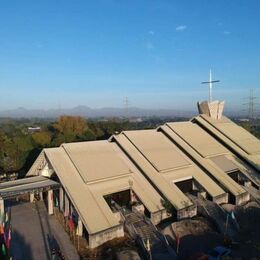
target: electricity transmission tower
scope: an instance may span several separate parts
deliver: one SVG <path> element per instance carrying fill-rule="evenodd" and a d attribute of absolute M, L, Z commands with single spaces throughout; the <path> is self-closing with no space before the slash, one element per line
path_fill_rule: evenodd
<path fill-rule="evenodd" d="M 248 102 L 243 104 L 248 107 L 247 108 L 246 110 L 248 111 L 248 118 L 251 123 L 256 119 L 257 107 L 258 103 L 255 101 L 257 101 L 257 97 L 255 95 L 255 91 L 254 89 L 250 89 L 250 93 L 249 97 L 245 98 L 249 101 Z"/>
<path fill-rule="evenodd" d="M 125 97 L 125 103 L 124 101 L 125 105 L 125 118 L 128 119 L 129 115 L 129 102 L 128 97 Z"/>

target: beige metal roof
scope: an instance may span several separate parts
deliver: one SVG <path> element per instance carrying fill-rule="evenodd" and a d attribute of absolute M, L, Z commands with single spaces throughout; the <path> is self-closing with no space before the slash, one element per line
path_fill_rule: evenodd
<path fill-rule="evenodd" d="M 60 147 L 45 149 L 34 163 L 27 175 L 37 175 L 42 167 L 47 160 L 58 176 L 71 201 L 78 212 L 89 234 L 93 234 L 116 226 L 120 224 L 111 211 L 104 198 L 105 195 L 132 188 L 150 212 L 156 212 L 163 209 L 161 202 L 162 198 L 156 190 L 170 201 L 178 211 L 194 204 L 177 186 L 176 182 L 186 179 L 194 178 L 213 198 L 225 193 L 223 189 L 210 178 L 205 172 L 210 175 L 235 196 L 245 194 L 245 190 L 224 172 L 234 170 L 239 164 L 239 169 L 245 167 L 240 160 L 197 125 L 190 122 L 182 123 L 169 123 L 154 130 L 127 131 L 113 137 L 108 141 L 99 141 L 64 144 Z M 237 137 L 232 139 L 226 136 L 224 126 L 221 131 L 213 124 L 199 116 L 195 119 L 220 138 L 236 149 L 240 146 L 243 156 L 247 155 L 250 160 L 257 161 L 258 148 L 251 148 L 250 143 L 253 139 L 243 132 L 238 131 Z M 227 118 L 223 117 L 222 124 L 231 124 Z M 248 175 L 258 181 L 258 177 L 254 174 Z M 247 148 L 241 148 L 244 144 Z M 252 154 L 246 154 L 246 150 Z M 221 163 L 221 167 L 216 166 Z"/>
<path fill-rule="evenodd" d="M 129 190 L 131 184 L 131 188 L 135 193 L 138 197 L 145 205 L 150 212 L 156 212 L 159 210 L 164 209 L 161 202 L 161 198 L 158 193 L 155 193 L 152 187 L 145 182 L 148 182 L 144 179 L 138 177 L 141 177 L 137 175 L 133 175 L 129 177 L 124 177 L 116 179 L 110 180 L 106 180 L 105 182 L 101 182 L 89 185 L 89 188 L 93 194 L 95 194 L 97 200 L 98 197 L 103 198 L 103 196 L 114 193 L 122 191 Z"/>
<path fill-rule="evenodd" d="M 247 131 L 242 127 L 234 123 L 226 117 L 224 117 L 220 120 L 214 120 L 208 117 L 205 117 L 208 121 L 214 125 L 218 130 L 231 140 L 247 153 L 252 155 L 255 154 L 260 154 L 260 142 L 257 138 Z"/>
<path fill-rule="evenodd" d="M 112 226 L 116 226 L 119 224 L 115 218 L 107 205 L 102 205 L 105 207 L 101 208 L 97 202 L 94 195 L 92 194 L 87 185 L 85 185 L 81 177 L 78 173 L 72 162 L 67 155 L 63 148 L 52 148 L 50 149 L 45 149 L 45 153 L 47 157 L 59 178 L 62 184 L 74 206 L 79 214 L 89 233 L 95 233 L 109 228 Z"/>
<path fill-rule="evenodd" d="M 38 191 L 42 189 L 52 187 L 59 188 L 60 184 L 48 178 L 41 176 L 32 176 L 34 177 L 25 178 L 12 181 L 8 181 L 6 182 L 0 183 L 0 197 L 5 198 L 11 198 L 11 197 L 30 192 Z"/>
<path fill-rule="evenodd" d="M 134 143 L 137 148 L 156 169 L 158 172 L 164 171 L 168 171 L 177 168 L 181 168 L 191 166 L 191 163 L 185 159 L 185 158 L 171 143 L 165 136 L 159 133 L 159 134 L 154 130 L 140 130 L 136 131 L 125 131 L 124 134 Z"/>
<path fill-rule="evenodd" d="M 208 157 L 228 153 L 228 150 L 222 145 L 213 138 L 206 132 L 198 126 L 190 122 L 178 122 L 174 123 L 167 123 L 168 126 L 177 134 L 187 142 L 191 146 L 202 156 L 204 157 Z"/>
<path fill-rule="evenodd" d="M 221 169 L 225 171 L 231 171 L 237 169 L 241 170 L 245 175 L 257 185 L 260 186 L 260 179 L 257 174 L 254 170 L 246 168 L 245 166 L 241 165 L 242 162 L 237 158 L 233 156 L 235 158 L 227 159 L 227 155 L 230 155 L 231 153 L 224 145 L 219 142 L 206 131 L 198 125 L 191 122 L 166 123 L 179 137 L 180 137 L 190 146 L 204 158 L 209 158 Z M 226 124 L 231 121 L 224 116 L 220 121 Z M 203 120 L 199 117 L 196 117 L 195 120 Z M 216 132 L 216 128 L 215 130 L 212 126 L 211 128 Z M 213 119 L 212 119 L 214 121 L 218 121 Z M 219 159 L 222 158 L 222 160 Z"/>
<path fill-rule="evenodd" d="M 11 187 L 15 186 L 28 185 L 32 184 L 36 182 L 44 182 L 48 180 L 46 177 L 40 176 L 36 176 L 32 177 L 29 177 L 21 179 L 14 180 L 0 183 L 0 189 L 10 188 Z"/>
<path fill-rule="evenodd" d="M 180 191 L 174 183 L 183 179 L 193 178 L 200 182 L 207 192 L 213 197 L 221 195 L 225 193 L 216 183 L 201 170 L 184 154 L 162 133 L 155 130 L 144 130 L 140 131 L 127 131 L 123 132 L 123 135 L 115 136 L 116 139 L 125 150 L 139 166 L 147 176 L 158 188 L 179 210 L 189 199 Z M 178 193 L 182 193 L 182 196 L 178 195 L 173 197 L 172 192 L 165 193 L 166 187 L 172 189 L 175 193 L 178 189 Z M 158 152 L 153 151 L 155 146 L 158 150 Z M 162 161 L 159 168 L 157 162 Z M 164 169 L 163 174 L 157 174 L 161 173 L 161 169 Z M 181 202 L 183 199 L 185 203 Z"/>
<path fill-rule="evenodd" d="M 85 142 L 64 144 L 62 145 L 73 163 L 79 172 L 81 176 L 86 183 L 89 182 L 96 181 L 107 178 L 116 177 L 126 174 L 130 174 L 131 172 L 129 168 L 122 161 L 117 155 L 115 151 L 114 144 L 112 144 L 107 141 L 94 141 L 90 142 Z"/>
<path fill-rule="evenodd" d="M 239 169 L 238 165 L 237 165 L 223 155 L 219 156 L 218 156 L 210 158 L 215 164 L 225 172 L 229 172 L 239 170 Z"/>
<path fill-rule="evenodd" d="M 244 194 L 246 191 L 223 171 L 217 167 L 215 167 L 211 164 L 206 161 L 208 160 L 200 156 L 197 151 L 188 144 L 190 143 L 185 142 L 183 138 L 174 132 L 170 126 L 169 127 L 169 122 L 165 125 L 160 127 L 159 129 L 163 131 L 169 138 L 175 142 L 187 152 L 196 162 L 196 163 L 202 167 L 210 174 L 216 179 L 220 182 L 219 183 L 235 196 L 242 194 Z"/>
<path fill-rule="evenodd" d="M 250 180 L 256 185 L 259 187 L 260 187 L 260 176 L 258 172 L 253 168 L 248 166 L 248 164 L 246 164 L 240 159 L 235 155 L 230 152 L 230 154 L 229 155 L 225 155 L 225 159 L 226 158 L 230 161 L 237 166 L 238 170 L 246 176 Z"/>
<path fill-rule="evenodd" d="M 200 169 L 194 165 L 193 166 L 188 168 L 178 169 L 174 171 L 169 171 L 162 176 L 170 182 L 175 182 L 173 183 L 179 182 L 184 180 L 193 179 L 197 181 L 208 193 L 212 198 L 217 197 L 225 193 L 223 189 L 218 186 L 213 180 Z"/>
<path fill-rule="evenodd" d="M 255 137 L 249 133 L 245 130 L 238 126 L 226 117 L 222 116 L 221 120 L 214 120 L 205 115 L 201 115 L 194 118 L 193 120 L 201 125 L 205 128 L 214 136 L 218 138 L 233 152 L 238 154 L 245 160 L 257 169 L 260 170 L 260 141 Z"/>
<path fill-rule="evenodd" d="M 167 179 L 163 178 L 161 174 L 158 174 L 158 172 L 149 162 L 138 150 L 130 141 L 124 134 L 114 136 L 114 138 L 118 144 L 122 147 L 127 154 L 138 166 L 153 185 L 157 187 L 161 192 L 172 204 L 177 210 L 185 208 L 194 204 L 189 199 L 185 194 L 183 194 L 174 183 L 170 183 Z"/>
<path fill-rule="evenodd" d="M 252 169 L 250 169 L 243 164 L 242 161 L 235 156 L 226 148 L 206 131 L 198 125 L 191 122 L 184 122 L 180 123 L 167 123 L 168 126 L 181 138 L 190 146 L 204 158 L 209 158 L 217 167 L 225 172 L 230 171 L 237 169 L 244 173 L 250 180 L 258 186 L 260 186 L 260 178 L 258 174 Z M 223 118 L 223 122 L 227 122 L 228 118 Z"/>
<path fill-rule="evenodd" d="M 260 179 L 258 174 L 252 169 L 244 164 L 241 160 L 231 153 L 231 151 L 226 148 L 204 129 L 198 125 L 194 123 L 190 122 L 184 122 L 180 123 L 167 123 L 168 126 L 181 138 L 198 153 L 203 157 L 210 159 L 214 163 L 213 166 L 217 165 L 220 170 L 227 171 L 232 171 L 237 169 L 244 173 L 250 180 L 258 186 L 260 186 Z M 228 122 L 228 119 L 224 117 L 222 122 Z M 209 147 L 206 146 L 208 142 Z M 202 120 L 199 116 L 198 119 Z M 222 149 L 223 153 L 220 153 Z M 207 162 L 211 163 L 210 161 Z M 197 120 L 197 118 L 194 119 Z"/>
<path fill-rule="evenodd" d="M 119 148 L 116 144 L 106 141 L 96 142 L 97 146 L 95 148 L 93 142 L 85 142 L 61 145 L 61 147 L 44 149 L 44 153 L 49 163 L 53 168 L 60 180 L 69 197 L 80 216 L 89 234 L 100 232 L 120 224 L 105 201 L 104 196 L 116 192 L 132 189 L 150 212 L 153 213 L 163 209 L 162 202 L 162 198 L 139 171 L 136 167 Z M 88 176 L 89 170 L 93 170 L 93 162 L 96 162 L 97 172 L 97 178 L 95 178 L 94 171 L 90 172 L 91 181 L 86 182 L 85 179 L 89 180 Z M 85 163 L 81 163 L 77 157 L 80 157 L 82 161 L 86 158 L 86 162 L 89 162 L 90 158 L 93 160 L 90 167 L 86 164 L 86 169 L 81 170 Z M 113 175 L 113 169 L 117 173 Z M 100 158 L 99 153 L 103 153 Z M 111 166 L 114 161 L 115 165 Z M 104 172 L 100 171 L 104 168 Z M 120 173 L 127 172 L 124 174 Z"/>

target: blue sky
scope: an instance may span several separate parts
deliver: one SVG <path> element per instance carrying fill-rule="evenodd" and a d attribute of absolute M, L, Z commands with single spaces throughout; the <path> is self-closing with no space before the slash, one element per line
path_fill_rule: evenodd
<path fill-rule="evenodd" d="M 215 98 L 227 100 L 228 108 L 242 109 L 243 97 L 249 96 L 249 88 L 255 88 L 259 94 L 260 78 L 260 0 L 181 0 L 177 1 L 163 0 L 97 0 L 93 1 L 81 0 L 1 0 L 0 5 L 0 110 L 22 106 L 28 108 L 43 108 L 72 107 L 78 105 L 85 105 L 95 108 L 108 106 L 121 108 L 127 95 L 131 106 L 150 108 L 171 108 L 188 109 L 195 108 L 195 101 L 207 99 L 208 95 L 207 87 L 199 83 L 208 79 L 208 70 L 212 68 L 214 78 L 221 80 L 212 94 Z"/>

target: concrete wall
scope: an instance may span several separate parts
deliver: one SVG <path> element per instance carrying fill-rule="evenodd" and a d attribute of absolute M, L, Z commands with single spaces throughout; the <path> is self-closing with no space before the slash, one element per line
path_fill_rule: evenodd
<path fill-rule="evenodd" d="M 115 238 L 125 237 L 124 236 L 124 232 L 123 225 L 119 225 L 119 226 L 103 231 L 98 233 L 89 235 L 89 248 L 93 249 L 106 242 Z"/>
<path fill-rule="evenodd" d="M 217 119 L 221 119 L 223 113 L 224 107 L 225 102 L 224 101 L 218 102 L 220 101 L 214 101 L 210 102 L 208 101 L 204 101 L 200 103 L 198 103 L 198 109 L 200 114 L 204 114 L 209 116 L 212 118 Z"/>
<path fill-rule="evenodd" d="M 228 203 L 228 198 L 229 200 L 228 195 L 228 193 L 225 193 L 216 197 L 214 197 L 212 198 L 213 202 L 217 203 L 218 204 Z"/>
<path fill-rule="evenodd" d="M 192 179 L 192 189 L 195 191 L 205 191 L 205 189 L 200 185 L 198 181 L 193 178 Z"/>
<path fill-rule="evenodd" d="M 123 221 L 122 214 L 118 211 L 116 212 L 113 213 L 113 214 L 116 219 L 120 222 L 121 221 Z"/>
<path fill-rule="evenodd" d="M 249 201 L 250 199 L 250 194 L 246 192 L 244 193 L 239 195 L 235 197 L 235 203 L 236 205 L 240 205 L 245 203 Z"/>
<path fill-rule="evenodd" d="M 169 216 L 167 214 L 166 210 L 164 209 L 153 213 L 151 213 L 151 218 L 150 218 L 152 223 L 155 225 L 159 224 L 162 220 L 168 218 Z"/>
<path fill-rule="evenodd" d="M 51 176 L 54 172 L 54 171 L 47 162 L 42 170 L 41 169 L 40 175 L 50 178 Z"/>
<path fill-rule="evenodd" d="M 191 205 L 193 206 L 189 206 L 183 209 L 177 211 L 177 218 L 178 220 L 186 218 L 190 218 L 197 215 L 197 206 L 195 205 Z"/>

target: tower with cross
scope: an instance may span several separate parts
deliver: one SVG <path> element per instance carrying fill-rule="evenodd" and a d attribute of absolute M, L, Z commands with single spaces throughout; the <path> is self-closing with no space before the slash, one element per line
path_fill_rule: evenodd
<path fill-rule="evenodd" d="M 224 107 L 224 101 L 213 100 L 212 95 L 212 88 L 214 83 L 220 82 L 220 80 L 213 80 L 212 77 L 212 73 L 210 69 L 209 76 L 209 81 L 200 82 L 203 84 L 208 84 L 209 86 L 209 99 L 208 101 L 198 102 L 198 109 L 200 114 L 203 114 L 208 116 L 213 119 L 217 119 L 217 120 L 221 119 L 223 113 Z"/>

